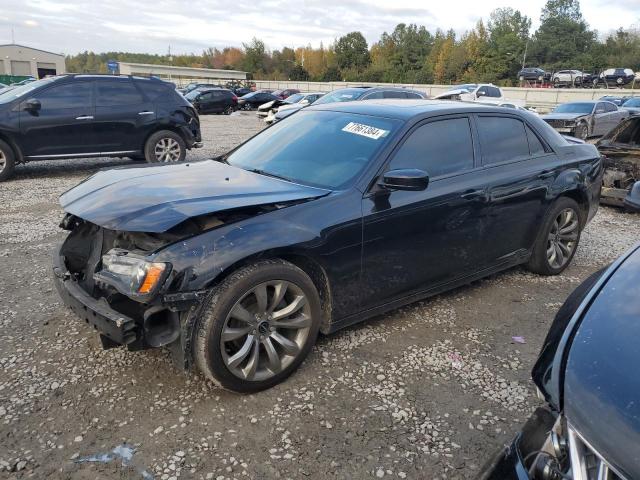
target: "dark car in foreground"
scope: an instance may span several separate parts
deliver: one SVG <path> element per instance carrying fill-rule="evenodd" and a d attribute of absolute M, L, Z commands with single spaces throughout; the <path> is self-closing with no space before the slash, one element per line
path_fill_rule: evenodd
<path fill-rule="evenodd" d="M 177 92 L 172 84 L 154 78 L 102 75 L 64 75 L 40 80 L 18 87 L 0 96 L 0 181 L 5 180 L 13 174 L 15 165 L 35 160 L 92 157 L 130 157 L 151 162 L 184 161 L 187 149 L 201 146 L 200 122 L 197 113 L 189 102 Z"/>
<path fill-rule="evenodd" d="M 593 145 L 569 143 L 535 115 L 515 110 L 456 102 L 380 101 L 316 105 L 268 128 L 224 156 L 209 161 L 142 168 L 122 168 L 97 173 L 60 197 L 65 216 L 60 225 L 70 233 L 54 255 L 54 278 L 61 297 L 82 320 L 98 329 L 105 347 L 125 345 L 132 350 L 168 345 L 181 368 L 196 365 L 206 376 L 229 390 L 251 392 L 271 387 L 291 375 L 311 350 L 319 331 L 327 334 L 384 312 L 522 263 L 542 275 L 559 274 L 569 265 L 579 243 L 581 231 L 597 210 L 601 179 L 601 158 Z"/>
<path fill-rule="evenodd" d="M 585 140 L 590 137 L 604 135 L 614 128 L 625 118 L 629 115 L 629 112 L 619 109 L 614 103 L 606 101 L 583 101 L 562 104 L 556 107 L 551 113 L 541 116 L 541 118 L 562 134 L 569 134 L 581 139 Z"/>
<path fill-rule="evenodd" d="M 313 103 L 313 105 L 321 105 L 325 104 L 366 100 L 393 99 L 409 99 L 413 100 L 426 98 L 425 94 L 420 91 L 397 87 L 350 87 L 347 88 L 335 90 L 324 95 Z M 274 122 L 279 121 L 308 106 L 303 104 L 295 104 L 281 109 L 274 115 Z"/>
<path fill-rule="evenodd" d="M 226 115 L 233 113 L 238 107 L 238 97 L 230 90 L 219 88 L 213 89 L 197 89 L 192 91 L 185 95 L 185 98 L 191 102 L 199 114 L 218 113 L 223 113 Z"/>
<path fill-rule="evenodd" d="M 640 116 L 632 116 L 624 121 L 596 143 L 598 149 L 604 157 L 604 171 L 601 203 L 622 207 L 633 212 L 640 212 Z"/>
<path fill-rule="evenodd" d="M 640 330 L 640 245 L 637 245 L 606 269 L 593 274 L 570 295 L 555 317 L 532 373 L 533 379 L 547 404 L 537 409 L 510 446 L 498 454 L 486 467 L 480 478 L 486 480 L 630 480 L 640 478 L 640 403 L 640 380 L 636 368 L 640 361 L 640 347 L 637 341 Z"/>

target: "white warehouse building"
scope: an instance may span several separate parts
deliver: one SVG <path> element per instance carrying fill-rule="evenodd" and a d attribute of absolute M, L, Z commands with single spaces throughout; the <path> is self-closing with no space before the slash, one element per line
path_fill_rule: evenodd
<path fill-rule="evenodd" d="M 37 78 L 43 78 L 48 75 L 59 75 L 65 73 L 65 56 L 61 54 L 45 51 L 17 44 L 0 45 L 0 75 L 29 76 Z"/>
<path fill-rule="evenodd" d="M 207 82 L 228 81 L 239 81 L 247 79 L 247 72 L 234 70 L 183 67 L 167 65 L 145 64 L 125 62 L 120 62 L 118 66 L 119 73 L 125 75 L 138 75 L 147 76 L 151 75 L 156 76 L 181 84 L 187 83 L 193 81 Z"/>

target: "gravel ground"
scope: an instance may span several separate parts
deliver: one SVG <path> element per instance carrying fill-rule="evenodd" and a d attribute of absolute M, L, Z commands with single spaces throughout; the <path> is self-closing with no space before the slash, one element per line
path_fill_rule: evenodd
<path fill-rule="evenodd" d="M 257 395 L 241 396 L 218 390 L 196 373 L 185 375 L 173 368 L 167 353 L 161 350 L 132 353 L 119 349 L 101 351 L 95 333 L 62 306 L 51 282 L 49 253 L 55 242 L 63 237 L 57 227 L 61 214 L 56 197 L 101 167 L 128 164 L 127 160 L 94 159 L 35 163 L 19 167 L 15 179 L 0 185 L 0 411 L 0 478 L 95 479 L 193 479 L 473 478 L 491 453 L 510 440 L 537 403 L 529 372 L 554 313 L 571 290 L 590 273 L 620 255 L 640 237 L 640 217 L 603 207 L 585 231 L 574 264 L 560 277 L 539 277 L 517 268 L 426 301 L 420 302 L 331 336 L 322 337 L 302 369 L 283 384 Z M 253 114 L 202 117 L 205 148 L 189 152 L 193 160 L 224 152 L 262 127 Z M 524 336 L 526 344 L 513 343 L 512 336 Z"/>

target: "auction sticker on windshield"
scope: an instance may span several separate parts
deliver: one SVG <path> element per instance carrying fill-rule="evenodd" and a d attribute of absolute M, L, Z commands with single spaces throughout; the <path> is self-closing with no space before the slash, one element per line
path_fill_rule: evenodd
<path fill-rule="evenodd" d="M 386 135 L 389 131 L 366 125 L 354 122 L 350 122 L 341 130 L 343 131 L 367 137 L 376 140 Z"/>

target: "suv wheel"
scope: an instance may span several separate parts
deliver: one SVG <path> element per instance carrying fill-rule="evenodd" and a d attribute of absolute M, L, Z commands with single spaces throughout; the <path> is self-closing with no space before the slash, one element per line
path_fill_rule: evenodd
<path fill-rule="evenodd" d="M 229 115 L 233 113 L 234 111 L 234 110 L 233 106 L 227 106 L 223 113 L 226 115 Z"/>
<path fill-rule="evenodd" d="M 184 141 L 181 136 L 171 131 L 165 130 L 154 133 L 150 136 L 145 146 L 145 157 L 148 163 L 171 163 L 184 161 L 186 154 L 186 146 Z"/>
<path fill-rule="evenodd" d="M 195 362 L 206 377 L 226 389 L 244 393 L 255 392 L 269 388 L 279 383 L 293 373 L 307 356 L 315 342 L 320 327 L 321 311 L 319 295 L 312 281 L 302 270 L 290 263 L 282 260 L 267 260 L 239 269 L 211 291 L 196 322 L 194 349 Z"/>
<path fill-rule="evenodd" d="M 567 197 L 560 197 L 553 206 L 546 220 L 534 246 L 532 256 L 527 265 L 528 269 L 536 273 L 544 275 L 556 275 L 565 270 L 570 263 L 577 249 L 581 233 L 582 223 L 579 206 L 575 200 Z"/>
<path fill-rule="evenodd" d="M 4 141 L 0 140 L 0 182 L 9 179 L 13 174 L 15 167 L 15 156 L 13 151 L 11 147 Z"/>

